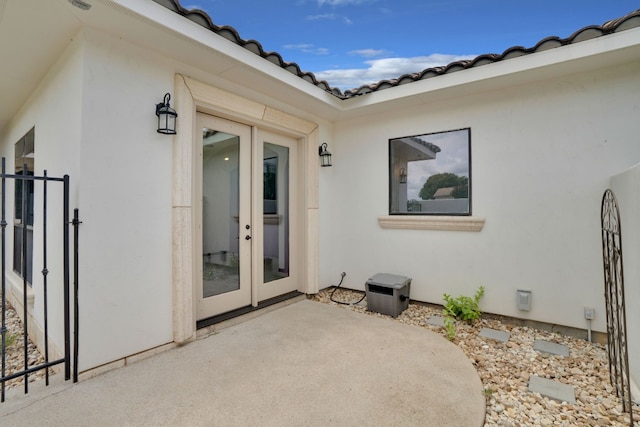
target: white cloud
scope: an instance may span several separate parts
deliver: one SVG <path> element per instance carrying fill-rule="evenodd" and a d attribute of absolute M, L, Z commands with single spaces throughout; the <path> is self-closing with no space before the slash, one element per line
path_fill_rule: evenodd
<path fill-rule="evenodd" d="M 320 14 L 316 15 L 309 15 L 304 18 L 307 20 L 312 20 L 310 21 L 321 20 L 334 20 L 338 17 L 334 14 Z"/>
<path fill-rule="evenodd" d="M 329 53 L 329 48 L 317 47 L 312 44 L 289 44 L 282 47 L 289 50 L 296 50 L 300 51 L 304 53 L 308 53 L 318 55 L 325 55 Z"/>
<path fill-rule="evenodd" d="M 329 14 L 308 15 L 304 18 L 307 20 L 313 21 L 324 20 L 334 20 L 341 19 L 344 23 L 348 25 L 352 24 L 352 23 L 351 19 L 345 16 L 338 15 L 331 13 Z"/>
<path fill-rule="evenodd" d="M 300 50 L 313 48 L 315 46 L 312 44 L 288 44 L 283 46 L 285 49 Z"/>
<path fill-rule="evenodd" d="M 359 50 L 355 50 L 348 52 L 351 55 L 366 57 L 371 58 L 369 57 L 381 56 L 389 53 L 387 51 L 383 49 L 361 49 Z"/>
<path fill-rule="evenodd" d="M 342 89 L 353 89 L 365 84 L 371 84 L 376 83 L 382 80 L 397 78 L 405 74 L 416 73 L 426 69 L 446 65 L 455 61 L 471 59 L 476 57 L 476 55 L 465 55 L 433 54 L 432 55 L 424 56 L 402 58 L 398 57 L 394 58 L 384 58 L 365 61 L 367 67 L 363 68 L 341 69 L 335 69 L 313 72 L 318 79 L 327 81 L 330 85 L 338 87 Z"/>

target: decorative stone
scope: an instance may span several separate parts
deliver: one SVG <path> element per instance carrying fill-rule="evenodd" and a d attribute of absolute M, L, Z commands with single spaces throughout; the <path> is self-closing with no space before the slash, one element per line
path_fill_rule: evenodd
<path fill-rule="evenodd" d="M 429 317 L 427 321 L 427 324 L 435 326 L 444 327 L 444 317 L 435 315 L 430 317 Z"/>
<path fill-rule="evenodd" d="M 533 348 L 538 351 L 551 354 L 563 356 L 569 356 L 569 348 L 565 345 L 554 343 L 549 341 L 541 340 L 535 340 Z"/>
<path fill-rule="evenodd" d="M 509 340 L 510 334 L 509 332 L 503 331 L 487 328 L 482 328 L 479 334 L 480 337 L 488 338 L 505 343 Z"/>
<path fill-rule="evenodd" d="M 547 379 L 532 375 L 529 379 L 529 390 L 532 392 L 537 392 L 544 396 L 560 401 L 574 404 L 576 403 L 575 394 L 575 390 L 573 386 L 561 383 L 557 381 Z"/>

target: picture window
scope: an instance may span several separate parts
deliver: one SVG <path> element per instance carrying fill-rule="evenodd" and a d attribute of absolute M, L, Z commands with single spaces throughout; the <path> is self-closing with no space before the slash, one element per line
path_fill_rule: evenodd
<path fill-rule="evenodd" d="M 389 214 L 396 215 L 471 215 L 471 132 L 469 128 L 389 139 Z"/>

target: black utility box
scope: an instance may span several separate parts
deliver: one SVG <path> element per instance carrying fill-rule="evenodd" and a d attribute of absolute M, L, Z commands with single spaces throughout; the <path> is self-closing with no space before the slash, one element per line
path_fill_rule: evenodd
<path fill-rule="evenodd" d="M 389 315 L 395 318 L 407 308 L 409 303 L 411 279 L 407 277 L 384 273 L 378 273 L 366 281 L 366 289 L 367 307 L 368 311 Z"/>

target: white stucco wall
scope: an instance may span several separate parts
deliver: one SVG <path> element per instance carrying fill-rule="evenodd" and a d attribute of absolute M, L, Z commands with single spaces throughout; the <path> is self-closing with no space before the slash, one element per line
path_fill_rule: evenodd
<path fill-rule="evenodd" d="M 172 341 L 171 202 L 172 168 L 172 137 L 156 133 L 155 103 L 160 102 L 165 92 L 172 92 L 174 68 L 154 54 L 102 33 L 86 31 L 83 82 L 82 147 L 80 162 L 81 173 L 79 206 L 83 223 L 81 227 L 81 346 L 80 369 L 98 365 Z"/>
<path fill-rule="evenodd" d="M 12 121 L 3 139 L 2 154 L 7 156 L 7 169 L 13 171 L 13 144 L 35 125 L 35 170 L 40 176 L 45 168 L 50 176 L 71 175 L 71 209 L 79 207 L 82 224 L 80 228 L 79 315 L 79 370 L 83 371 L 172 341 L 171 202 L 172 167 L 172 137 L 156 133 L 155 103 L 160 102 L 165 92 L 172 92 L 174 68 L 155 56 L 118 39 L 93 31 L 85 31 L 78 34 Z M 56 269 L 60 254 L 61 231 L 57 226 L 62 222 L 59 204 L 49 207 L 49 319 L 62 318 L 61 271 Z M 42 261 L 39 234 L 42 226 L 40 194 L 42 189 L 36 185 L 35 223 L 33 304 L 30 308 L 39 323 L 43 325 Z M 52 341 L 60 349 L 63 345 L 62 325 L 51 322 L 50 329 Z M 8 239 L 8 269 L 11 270 L 12 247 L 10 235 Z M 14 288 L 21 289 L 22 282 L 10 272 Z M 63 193 L 51 184 L 48 190 L 51 197 Z M 8 207 L 13 205 L 13 192 L 8 192 Z"/>
<path fill-rule="evenodd" d="M 594 330 L 604 331 L 599 204 L 611 174 L 637 163 L 640 158 L 640 146 L 632 138 L 640 132 L 638 117 L 640 89 L 637 79 L 640 64 L 636 63 L 584 75 L 571 75 L 553 80 L 460 97 L 335 123 L 332 148 L 334 164 L 330 171 L 321 171 L 321 235 L 320 284 L 326 286 L 337 283 L 341 271 L 346 271 L 345 286 L 363 290 L 366 279 L 378 272 L 401 274 L 413 278 L 411 298 L 441 304 L 443 293 L 472 295 L 481 284 L 488 290 L 480 305 L 483 311 L 582 328 L 587 327 L 582 311 L 585 306 L 596 307 Z M 486 218 L 482 232 L 391 230 L 379 228 L 377 217 L 388 214 L 388 139 L 403 136 L 471 127 L 473 215 Z M 516 289 L 532 290 L 532 309 L 528 312 L 516 309 Z"/>
<path fill-rule="evenodd" d="M 640 210 L 640 164 L 611 177 L 611 188 L 615 194 L 619 205 L 622 236 L 625 295 L 628 356 L 630 371 L 630 376 L 634 383 L 633 393 L 635 398 L 640 400 L 640 336 L 640 313 L 637 308 L 640 300 L 640 263 L 636 260 L 640 260 L 640 218 L 638 214 Z M 634 142 L 634 137 L 629 139 Z"/>
<path fill-rule="evenodd" d="M 71 210 L 77 206 L 81 129 L 79 119 L 82 115 L 81 103 L 83 66 L 82 62 L 83 42 L 81 37 L 76 37 L 68 46 L 11 121 L 2 139 L 2 156 L 6 157 L 7 172 L 14 173 L 14 144 L 31 129 L 35 127 L 35 175 L 42 176 L 45 169 L 49 177 L 62 177 L 65 173 L 70 175 Z M 62 233 L 62 184 L 50 183 L 47 188 L 48 196 L 48 301 L 50 342 L 59 350 L 63 348 L 64 336 L 62 320 L 62 280 L 63 276 L 61 251 Z M 36 337 L 42 333 L 44 312 L 43 279 L 41 272 L 43 266 L 42 243 L 39 237 L 42 233 L 43 221 L 42 182 L 37 182 L 35 187 L 34 214 L 33 292 L 28 288 L 28 311 L 37 321 L 29 323 L 30 332 Z M 6 258 L 8 297 L 17 310 L 22 314 L 23 282 L 12 270 L 13 262 L 13 230 L 14 182 L 7 180 L 7 222 Z M 52 357 L 59 357 L 60 353 L 51 348 Z"/>

